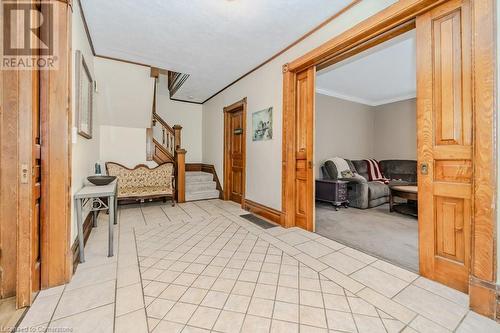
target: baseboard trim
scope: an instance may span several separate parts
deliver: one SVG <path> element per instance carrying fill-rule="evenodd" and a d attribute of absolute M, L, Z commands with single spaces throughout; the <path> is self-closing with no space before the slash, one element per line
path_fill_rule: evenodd
<path fill-rule="evenodd" d="M 281 211 L 279 211 L 261 204 L 247 199 L 244 199 L 243 208 L 244 209 L 262 217 L 263 217 L 277 224 L 281 224 L 282 221 L 281 216 L 282 215 Z"/>
<path fill-rule="evenodd" d="M 216 187 L 219 192 L 219 198 L 222 199 L 223 197 L 223 191 L 218 177 L 214 165 L 209 164 L 197 163 L 186 163 L 185 166 L 185 170 L 186 172 L 191 171 L 200 171 L 209 173 L 213 174 L 213 179 L 216 183 Z"/>
<path fill-rule="evenodd" d="M 489 318 L 496 320 L 500 319 L 499 299 L 500 293 L 500 288 L 494 283 L 487 281 L 482 280 L 477 278 L 473 276 L 470 276 L 469 285 L 469 305 L 471 310 Z"/>
<path fill-rule="evenodd" d="M 92 218 L 93 214 L 89 213 L 86 218 L 83 225 L 84 243 L 85 244 L 86 244 L 91 232 L 93 223 Z M 74 273 L 76 270 L 78 263 L 79 265 L 80 253 L 78 239 L 77 237 L 71 247 L 71 248 L 73 256 L 73 268 L 72 272 Z"/>

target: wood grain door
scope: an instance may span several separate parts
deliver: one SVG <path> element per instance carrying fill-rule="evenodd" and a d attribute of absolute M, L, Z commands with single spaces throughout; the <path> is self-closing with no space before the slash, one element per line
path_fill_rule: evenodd
<path fill-rule="evenodd" d="M 314 144 L 313 128 L 314 124 L 314 108 L 315 66 L 297 74 L 296 83 L 296 112 L 295 133 L 296 131 L 295 154 L 296 169 L 295 176 L 295 225 L 302 228 L 310 231 L 314 231 L 314 196 L 313 150 Z"/>
<path fill-rule="evenodd" d="M 422 275 L 467 293 L 470 262 L 473 164 L 472 157 L 473 148 L 471 82 L 471 29 L 469 0 L 459 0 L 448 2 L 417 18 L 417 102 L 419 185 L 419 233 L 420 271 Z"/>
<path fill-rule="evenodd" d="M 244 175 L 244 151 L 245 139 L 244 116 L 244 110 L 242 106 L 227 113 L 226 136 L 229 139 L 227 143 L 228 147 L 227 156 L 228 154 L 228 175 L 226 180 L 228 183 L 226 189 L 228 189 L 228 195 L 227 199 L 241 204 L 244 197 L 244 184 L 245 180 Z"/>
<path fill-rule="evenodd" d="M 41 137 L 40 96 L 39 71 L 33 71 L 33 81 L 32 96 L 33 100 L 32 109 L 32 118 L 33 124 L 32 128 L 33 132 L 32 153 L 32 222 L 32 268 L 32 292 L 40 291 L 41 275 L 40 236 L 41 232 L 40 228 L 41 204 Z"/>

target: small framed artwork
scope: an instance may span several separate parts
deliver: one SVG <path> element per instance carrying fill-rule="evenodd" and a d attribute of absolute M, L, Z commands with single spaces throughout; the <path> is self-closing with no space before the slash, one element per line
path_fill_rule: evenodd
<path fill-rule="evenodd" d="M 75 89 L 76 125 L 78 134 L 88 139 L 92 138 L 92 127 L 93 105 L 93 92 L 94 82 L 88 66 L 83 55 L 80 50 L 76 50 L 76 64 Z"/>
<path fill-rule="evenodd" d="M 252 137 L 253 141 L 258 141 L 271 140 L 273 136 L 272 130 L 273 126 L 273 107 L 269 107 L 269 108 L 259 111 L 252 113 Z"/>

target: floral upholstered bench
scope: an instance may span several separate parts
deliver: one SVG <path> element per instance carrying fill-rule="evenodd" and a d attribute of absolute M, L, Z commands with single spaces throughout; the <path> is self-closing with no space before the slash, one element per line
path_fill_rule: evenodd
<path fill-rule="evenodd" d="M 170 198 L 173 206 L 175 205 L 174 196 L 175 198 L 174 175 L 174 164 L 170 162 L 165 163 L 153 168 L 151 168 L 143 164 L 138 165 L 131 169 L 114 162 L 106 162 L 106 168 L 108 175 L 117 177 L 118 181 L 118 201 L 133 200 L 139 201 L 150 200 L 163 197 L 164 201 Z"/>

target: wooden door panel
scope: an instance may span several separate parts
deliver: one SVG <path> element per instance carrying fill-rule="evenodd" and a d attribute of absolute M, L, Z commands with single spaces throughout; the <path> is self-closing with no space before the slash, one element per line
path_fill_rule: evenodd
<path fill-rule="evenodd" d="M 464 200 L 465 199 L 435 196 L 436 222 L 436 237 L 437 241 L 436 248 L 436 254 L 441 257 L 463 264 L 465 260 L 465 247 L 463 234 L 464 228 L 464 223 L 466 218 L 464 215 Z"/>
<path fill-rule="evenodd" d="M 466 292 L 468 288 L 468 275 L 470 264 L 470 243 L 472 192 L 472 110 L 470 85 L 471 79 L 470 54 L 471 46 L 470 31 L 469 0 L 457 0 L 448 2 L 417 18 L 417 111 L 418 133 L 418 162 L 421 169 L 418 177 L 419 195 L 419 222 L 420 274 Z"/>
<path fill-rule="evenodd" d="M 314 231 L 314 177 L 312 165 L 313 155 L 313 141 L 314 94 L 315 68 L 311 68 L 303 72 L 297 74 L 296 89 L 297 93 L 296 108 L 296 118 L 295 129 L 296 135 L 295 158 L 296 167 L 295 178 L 295 225 L 310 231 Z"/>
<path fill-rule="evenodd" d="M 471 183 L 472 177 L 472 162 L 469 160 L 436 160 L 434 170 L 435 168 L 434 177 L 434 181 L 452 182 L 467 183 Z"/>
<path fill-rule="evenodd" d="M 460 10 L 456 10 L 451 13 L 433 21 L 433 37 L 435 45 L 434 50 L 434 82 L 436 127 L 435 132 L 436 145 L 445 144 L 463 144 L 462 121 L 462 102 L 461 67 L 462 63 L 461 58 L 461 43 Z"/>
<path fill-rule="evenodd" d="M 241 169 L 233 168 L 232 171 L 232 183 L 231 181 L 232 187 L 232 193 L 236 195 L 241 195 L 241 189 L 242 191 L 241 184 L 242 171 Z"/>

